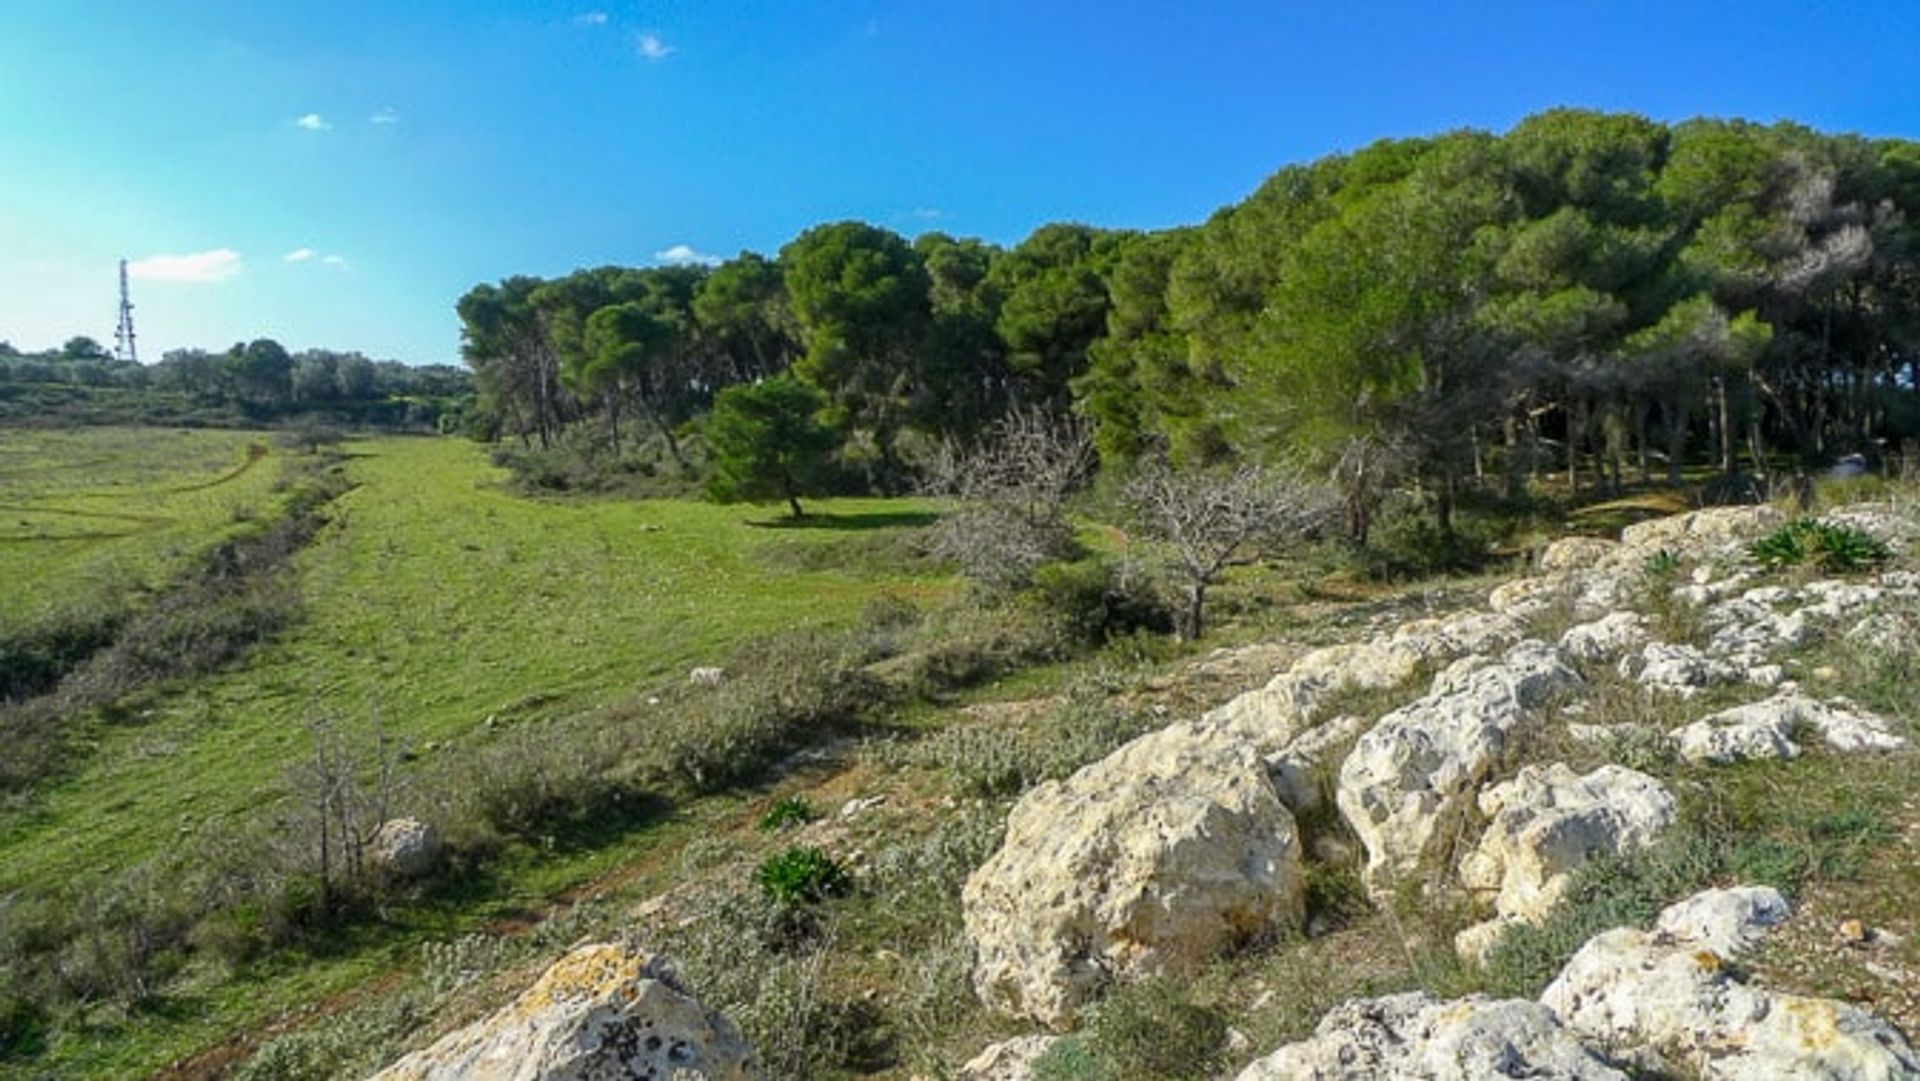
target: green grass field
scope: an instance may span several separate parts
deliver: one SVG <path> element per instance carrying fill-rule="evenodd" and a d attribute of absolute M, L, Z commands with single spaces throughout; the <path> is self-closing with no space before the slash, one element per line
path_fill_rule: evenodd
<path fill-rule="evenodd" d="M 822 501 L 807 528 L 787 527 L 773 510 L 682 502 L 538 502 L 508 494 L 479 447 L 451 440 L 388 439 L 351 445 L 350 473 L 359 486 L 337 502 L 332 525 L 297 562 L 308 600 L 302 623 L 241 668 L 156 697 L 136 725 L 97 725 L 95 748 L 83 770 L 54 787 L 34 812 L 0 827 L 0 889 L 123 869 L 211 819 L 253 813 L 282 792 L 286 771 L 308 748 L 307 720 L 317 712 L 356 722 L 378 711 L 389 731 L 418 748 L 460 737 L 487 722 L 512 723 L 595 708 L 680 676 L 692 665 L 724 662 L 737 645 L 781 629 L 850 623 L 868 600 L 885 593 L 924 597 L 948 586 L 837 569 L 830 549 L 917 516 L 922 509 L 895 501 Z"/>
<path fill-rule="evenodd" d="M 191 563 L 193 557 L 268 508 L 281 457 L 266 452 L 265 437 L 258 433 L 153 429 L 89 429 L 67 430 L 0 429 L 0 631 L 82 606 L 124 604 L 134 593 L 164 585 Z"/>
<path fill-rule="evenodd" d="M 377 712 L 388 730 L 421 754 L 420 770 L 511 727 L 627 701 L 648 689 L 684 681 L 689 666 L 725 663 L 741 644 L 795 628 L 848 626 L 869 601 L 886 594 L 926 600 L 954 590 L 953 583 L 872 570 L 873 555 L 931 516 L 926 506 L 899 500 L 816 500 L 805 523 L 784 522 L 780 509 L 670 501 L 540 501 L 512 494 L 482 448 L 459 440 L 387 438 L 347 445 L 346 469 L 356 486 L 332 505 L 329 525 L 293 563 L 306 601 L 300 622 L 236 669 L 138 696 L 133 709 L 78 722 L 89 750 L 77 769 L 40 792 L 24 812 L 0 812 L 0 893 L 108 877 L 195 840 L 202 830 L 276 814 L 294 768 L 311 750 L 308 720 L 319 713 L 353 724 Z M 98 431 L 8 436 L 20 468 L 14 498 L 43 507 L 111 507 L 170 521 L 165 529 L 96 543 L 146 542 L 139 567 L 158 581 L 176 552 L 196 551 L 226 533 L 264 466 L 212 487 L 187 490 L 193 477 L 215 480 L 247 462 L 245 436 L 186 440 L 200 458 L 143 459 L 146 433 Z M 261 1017 L 348 985 L 391 962 L 394 943 L 445 933 L 487 914 L 453 898 L 379 934 L 372 951 L 346 943 L 330 959 L 263 960 L 236 982 L 210 972 L 200 990 L 171 994 L 165 1017 L 146 1013 L 66 1030 L 42 1066 L 98 1076 L 145 1072 Z M 625 845 L 553 860 L 518 859 L 503 869 L 499 896 L 533 899 L 621 859 Z M 24 609 L 88 579 L 73 569 L 56 585 L 7 578 L 0 605 Z"/>

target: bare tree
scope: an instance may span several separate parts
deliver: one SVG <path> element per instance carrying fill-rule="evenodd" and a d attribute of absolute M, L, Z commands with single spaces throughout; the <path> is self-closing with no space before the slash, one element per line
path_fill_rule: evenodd
<path fill-rule="evenodd" d="M 293 773 L 297 789 L 307 802 L 298 834 L 311 836 L 320 884 L 322 912 L 333 912 L 341 889 L 359 889 L 372 879 L 365 858 L 398 793 L 398 748 L 392 743 L 376 710 L 364 735 L 358 742 L 328 714 L 316 710 L 309 719 L 313 757 Z"/>
<path fill-rule="evenodd" d="M 1147 464 L 1126 486 L 1123 495 L 1141 531 L 1168 545 L 1173 571 L 1183 580 L 1185 605 L 1177 624 L 1181 637 L 1192 641 L 1203 634 L 1206 593 L 1228 567 L 1269 549 L 1304 539 L 1317 531 L 1339 510 L 1340 500 L 1329 486 L 1309 482 L 1297 474 L 1250 465 L 1222 471 L 1177 471 L 1163 461 Z"/>
<path fill-rule="evenodd" d="M 1036 567 L 1069 551 L 1073 532 L 1067 514 L 1070 498 L 1089 481 L 1096 458 L 1087 430 L 1077 420 L 1036 409 L 1015 410 L 990 427 L 978 443 L 962 444 L 949 440 L 938 446 L 925 469 L 924 492 L 956 499 L 961 506 L 943 517 L 935 532 L 935 553 L 958 562 L 966 576 L 990 590 L 1003 591 L 1024 585 Z"/>

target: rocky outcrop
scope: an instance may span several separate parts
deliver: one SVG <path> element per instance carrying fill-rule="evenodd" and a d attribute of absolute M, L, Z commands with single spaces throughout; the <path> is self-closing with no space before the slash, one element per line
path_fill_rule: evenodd
<path fill-rule="evenodd" d="M 1493 1000 L 1480 996 L 1442 1002 L 1421 991 L 1343 1003 L 1324 1016 L 1311 1039 L 1281 1048 L 1238 1074 L 1238 1081 L 1336 1081 L 1340 1079 L 1378 1078 L 1489 1081 L 1521 1077 L 1569 1079 L 1573 1081 L 1624 1081 L 1626 1075 L 1606 1064 L 1576 1041 L 1544 1006 L 1524 1000 Z"/>
<path fill-rule="evenodd" d="M 1842 698 L 1825 704 L 1790 691 L 1772 698 L 1724 710 L 1676 729 L 1668 734 L 1682 757 L 1693 763 L 1726 764 L 1748 760 L 1793 758 L 1800 753 L 1793 737 L 1802 731 L 1815 736 L 1839 752 L 1891 751 L 1907 745 L 1886 720 L 1858 710 Z"/>
<path fill-rule="evenodd" d="M 1579 624 L 1567 630 L 1557 644 L 1563 654 L 1573 661 L 1595 665 L 1613 662 L 1624 655 L 1640 650 L 1650 639 L 1645 617 L 1639 613 L 1623 611 L 1613 613 L 1599 620 Z"/>
<path fill-rule="evenodd" d="M 1725 958 L 1734 958 L 1758 943 L 1768 931 L 1784 922 L 1790 914 L 1790 906 L 1777 889 L 1763 886 L 1745 886 L 1707 890 L 1667 907 L 1657 917 L 1655 931 L 1673 939 L 1698 943 Z"/>
<path fill-rule="evenodd" d="M 1708 656 L 1692 646 L 1651 641 L 1639 651 L 1623 657 L 1617 668 L 1624 678 L 1633 679 L 1649 689 L 1691 698 L 1708 687 L 1732 683 L 1741 679 L 1743 672 L 1728 663 Z"/>
<path fill-rule="evenodd" d="M 1660 518 L 1628 526 L 1622 531 L 1621 544 L 1644 554 L 1664 550 L 1681 555 L 1713 555 L 1736 547 L 1786 523 L 1786 516 L 1769 505 L 1709 508 L 1689 513 Z"/>
<path fill-rule="evenodd" d="M 1537 562 L 1538 570 L 1544 574 L 1575 572 L 1589 570 L 1605 563 L 1617 555 L 1622 547 L 1620 543 L 1610 539 L 1594 537 L 1568 537 L 1554 541 L 1543 550 Z"/>
<path fill-rule="evenodd" d="M 1010 814 L 1004 846 L 969 878 L 962 893 L 965 927 L 977 954 L 972 981 L 979 997 L 992 1007 L 1058 1027 L 1114 979 L 1189 965 L 1234 941 L 1301 920 L 1302 891 L 1295 821 L 1276 794 L 1265 764 L 1252 748 L 1201 725 L 1182 724 L 1142 737 L 1063 781 L 1040 785 L 1023 796 Z"/>
<path fill-rule="evenodd" d="M 375 1076 L 374 1081 L 591 1081 L 607 1078 L 670 1078 L 692 1081 L 742 1081 L 760 1076 L 747 1045 L 732 1024 L 679 988 L 660 957 L 609 944 L 592 944 L 575 950 L 549 968 L 537 982 L 504 1009 L 405 1058 Z"/>
<path fill-rule="evenodd" d="M 1323 802 L 1321 778 L 1330 768 L 1335 754 L 1364 731 L 1368 724 L 1367 719 L 1349 714 L 1311 729 L 1290 742 L 1283 750 L 1267 758 L 1267 767 L 1276 791 L 1283 804 L 1296 815 L 1317 807 Z"/>
<path fill-rule="evenodd" d="M 1743 943 L 1750 943 L 1785 905 L 1778 897 L 1748 894 L 1736 899 L 1690 900 L 1663 914 L 1654 933 L 1624 928 L 1601 933 L 1584 946 L 1543 994 L 1542 1001 L 1583 1043 L 1636 1072 L 1735 1079 L 1887 1079 L 1920 1077 L 1920 1059 L 1897 1030 L 1859 1009 L 1834 1000 L 1803 997 L 1752 986 L 1730 962 Z"/>
<path fill-rule="evenodd" d="M 1510 924 L 1543 922 L 1563 899 L 1574 872 L 1595 858 L 1646 849 L 1674 820 L 1677 804 L 1668 789 L 1652 777 L 1620 766 L 1607 765 L 1582 776 L 1559 763 L 1547 767 L 1527 766 L 1512 780 L 1483 790 L 1477 803 L 1489 822 L 1477 846 L 1459 862 L 1460 881 L 1468 890 L 1492 902 L 1496 918 L 1462 931 L 1455 942 L 1459 952 L 1470 959 L 1481 960 Z"/>
<path fill-rule="evenodd" d="M 1034 1074 L 1034 1065 L 1059 1038 L 1051 1035 L 1026 1035 L 992 1044 L 961 1067 L 958 1076 L 959 1081 L 1031 1081 Z"/>
<path fill-rule="evenodd" d="M 444 854 L 444 845 L 438 833 L 431 825 L 414 818 L 399 818 L 386 821 L 377 830 L 368 849 L 374 865 L 381 873 L 391 878 L 407 879 L 425 876 L 435 870 Z"/>
<path fill-rule="evenodd" d="M 1499 662 L 1464 662 L 1438 675 L 1430 694 L 1385 716 L 1357 741 L 1340 771 L 1336 796 L 1341 812 L 1367 849 L 1366 882 L 1376 893 L 1385 889 L 1393 878 L 1415 871 L 1445 827 L 1456 821 L 1471 802 L 1474 787 L 1483 780 L 1496 762 L 1509 734 L 1554 692 L 1579 680 L 1544 643 L 1528 640 L 1517 645 Z"/>

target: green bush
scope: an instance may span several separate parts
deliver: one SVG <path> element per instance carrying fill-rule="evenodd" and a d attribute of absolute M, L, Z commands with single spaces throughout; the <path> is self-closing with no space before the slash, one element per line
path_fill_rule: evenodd
<path fill-rule="evenodd" d="M 1067 633 L 1074 641 L 1095 646 L 1142 630 L 1164 634 L 1173 631 L 1172 613 L 1141 576 L 1125 576 L 1110 562 L 1097 558 L 1077 561 L 1049 563 L 1038 567 L 1032 575 L 1031 596 L 1062 621 Z"/>
<path fill-rule="evenodd" d="M 803 825 L 816 817 L 815 811 L 804 797 L 791 795 L 775 801 L 759 820 L 758 827 L 762 832 L 774 832 L 790 826 Z"/>
<path fill-rule="evenodd" d="M 1892 555 L 1884 543 L 1863 530 L 1803 517 L 1790 522 L 1749 545 L 1749 554 L 1763 566 L 1772 569 L 1810 564 L 1827 573 L 1852 573 L 1868 570 L 1886 561 Z"/>
<path fill-rule="evenodd" d="M 845 893 L 851 884 L 851 878 L 841 864 L 822 849 L 811 846 L 794 846 L 770 856 L 759 865 L 756 871 L 756 879 L 767 897 L 776 903 L 795 904 L 818 901 Z"/>

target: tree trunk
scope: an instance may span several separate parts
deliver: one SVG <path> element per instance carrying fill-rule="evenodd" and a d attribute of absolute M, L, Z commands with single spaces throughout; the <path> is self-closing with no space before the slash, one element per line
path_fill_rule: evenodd
<path fill-rule="evenodd" d="M 1188 606 L 1184 622 L 1183 640 L 1190 641 L 1198 640 L 1203 632 L 1203 616 L 1206 587 L 1206 581 L 1199 579 L 1194 579 L 1189 586 Z"/>
<path fill-rule="evenodd" d="M 1717 424 L 1719 440 L 1720 469 L 1725 476 L 1732 477 L 1736 472 L 1734 425 L 1727 376 L 1721 375 L 1714 378 L 1715 407 L 1718 418 Z"/>

